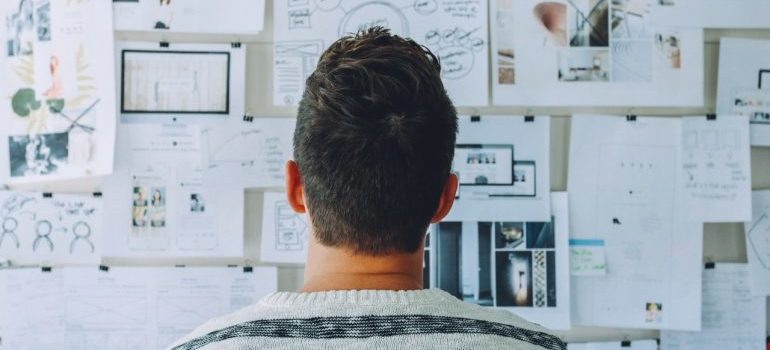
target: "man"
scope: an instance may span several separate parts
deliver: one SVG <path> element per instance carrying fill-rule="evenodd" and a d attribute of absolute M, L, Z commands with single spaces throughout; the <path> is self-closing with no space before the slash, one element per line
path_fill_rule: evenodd
<path fill-rule="evenodd" d="M 279 292 L 262 299 L 259 303 L 228 316 L 211 321 L 180 341 L 174 349 L 372 349 L 395 348 L 430 349 L 566 349 L 565 344 L 541 327 L 527 322 L 506 311 L 488 309 L 465 303 L 440 290 L 422 290 L 423 249 L 428 225 L 442 220 L 452 207 L 459 179 L 451 172 L 457 126 L 456 112 L 441 82 L 439 61 L 430 51 L 410 40 L 398 37 L 381 28 L 372 28 L 356 35 L 342 38 L 324 52 L 314 73 L 307 79 L 305 93 L 300 103 L 294 139 L 294 159 L 286 165 L 286 187 L 289 204 L 298 213 L 308 213 L 312 228 L 304 285 L 298 293 Z"/>

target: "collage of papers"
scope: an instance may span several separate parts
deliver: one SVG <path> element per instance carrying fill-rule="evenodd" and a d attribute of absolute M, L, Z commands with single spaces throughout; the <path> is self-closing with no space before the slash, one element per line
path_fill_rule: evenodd
<path fill-rule="evenodd" d="M 452 169 L 460 181 L 453 208 L 444 221 L 430 226 L 424 248 L 423 287 L 441 289 L 468 303 L 505 310 L 564 334 L 579 327 L 661 331 L 656 339 L 569 344 L 569 349 L 761 349 L 766 343 L 766 296 L 770 295 L 770 190 L 752 189 L 752 147 L 770 147 L 770 40 L 721 37 L 719 43 L 714 109 L 691 115 L 578 113 L 553 111 L 682 108 L 707 110 L 705 28 L 770 30 L 770 0 L 230 0 L 224 5 L 205 0 L 10 0 L 0 3 L 0 37 L 6 42 L 0 58 L 0 233 L 0 350 L 62 347 L 69 349 L 162 349 L 207 320 L 243 308 L 278 290 L 279 270 L 304 266 L 313 226 L 307 216 L 293 212 L 283 192 L 285 162 L 293 157 L 294 116 L 307 79 L 323 51 L 337 39 L 378 24 L 425 46 L 440 58 L 445 89 L 461 113 Z M 744 226 L 746 263 L 704 263 L 704 227 L 705 223 L 732 223 Z M 553 146 L 564 146 L 568 156 L 566 191 L 552 191 Z M 270 116 L 245 108 L 256 94 L 268 96 L 266 110 L 290 111 Z M 569 138 L 552 140 L 552 122 L 569 114 Z M 94 191 L 74 192 L 60 185 L 70 180 L 95 184 Z M 256 36 L 270 43 L 267 54 L 255 55 Z M 254 64 L 264 68 L 267 75 L 254 78 Z"/>

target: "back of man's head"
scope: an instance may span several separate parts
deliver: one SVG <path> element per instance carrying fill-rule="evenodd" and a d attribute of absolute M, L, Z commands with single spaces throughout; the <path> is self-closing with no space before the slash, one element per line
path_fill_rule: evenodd
<path fill-rule="evenodd" d="M 307 80 L 305 92 L 300 103 L 294 140 L 294 155 L 302 182 L 307 209 L 312 220 L 315 237 L 323 245 L 350 249 L 359 254 L 376 255 L 400 252 L 415 252 L 420 246 L 451 170 L 457 126 L 456 112 L 442 84 L 438 59 L 426 48 L 411 40 L 390 34 L 388 30 L 375 27 L 337 41 L 323 53 L 315 71 Z"/>

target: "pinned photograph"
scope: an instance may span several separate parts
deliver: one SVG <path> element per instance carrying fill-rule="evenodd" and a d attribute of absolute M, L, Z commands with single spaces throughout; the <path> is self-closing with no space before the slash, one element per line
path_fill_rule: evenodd
<path fill-rule="evenodd" d="M 17 10 L 11 13 L 6 16 L 6 46 L 7 50 L 6 53 L 8 57 L 26 56 L 33 54 L 33 45 L 36 35 L 34 21 L 34 7 L 33 0 L 18 0 L 18 5 Z"/>
<path fill-rule="evenodd" d="M 663 33 L 657 33 L 655 36 L 655 44 L 656 50 L 655 54 L 657 63 L 656 67 L 664 69 L 682 69 L 681 53 L 681 49 L 680 45 L 681 41 L 679 35 L 674 31 Z"/>
<path fill-rule="evenodd" d="M 149 208 L 150 216 L 150 227 L 166 227 L 166 191 L 165 187 L 152 187 L 151 189 L 150 210 Z"/>
<path fill-rule="evenodd" d="M 592 81 L 600 81 L 605 82 L 609 81 L 609 54 L 608 49 L 566 49 L 559 52 L 558 57 L 558 80 L 565 82 Z"/>
<path fill-rule="evenodd" d="M 498 249 L 512 249 L 517 247 L 524 243 L 525 238 L 524 235 L 524 224 L 520 222 L 495 222 L 495 247 Z"/>
<path fill-rule="evenodd" d="M 609 0 L 573 0 L 567 2 L 567 26 L 569 34 L 569 47 L 609 47 Z"/>
<path fill-rule="evenodd" d="M 132 227 L 146 227 L 148 223 L 148 191 L 147 187 L 143 186 L 133 186 L 132 203 Z"/>
<path fill-rule="evenodd" d="M 540 28 L 545 34 L 544 46 L 550 44 L 559 47 L 567 47 L 567 4 L 554 1 L 544 1 L 537 4 L 533 9 L 533 14 Z"/>
<path fill-rule="evenodd" d="M 645 322 L 648 323 L 662 323 L 662 303 L 655 303 L 649 302 L 651 303 L 646 303 Z"/>
<path fill-rule="evenodd" d="M 649 40 L 652 34 L 650 31 L 651 26 L 649 17 L 651 4 L 649 0 L 612 0 L 612 18 L 611 22 L 612 26 L 611 35 L 613 39 L 645 39 Z"/>
<path fill-rule="evenodd" d="M 68 160 L 68 150 L 69 136 L 67 132 L 56 133 L 32 135 L 10 136 L 8 140 L 9 144 L 9 150 L 11 177 L 20 177 L 46 175 L 56 173 L 59 168 L 67 164 Z"/>
<path fill-rule="evenodd" d="M 555 240 L 553 226 L 551 222 L 528 222 L 526 225 L 526 245 L 527 249 L 532 249 L 555 248 Z"/>
<path fill-rule="evenodd" d="M 201 213 L 205 212 L 205 203 L 201 194 L 199 193 L 191 193 L 190 196 L 190 212 L 195 213 Z"/>
<path fill-rule="evenodd" d="M 37 39 L 42 42 L 51 40 L 51 8 L 50 1 L 47 0 L 42 2 L 37 7 L 35 18 L 36 22 L 37 34 Z"/>
<path fill-rule="evenodd" d="M 533 306 L 532 270 L 532 252 L 528 251 L 507 252 L 496 252 L 496 306 L 519 307 L 529 307 Z"/>

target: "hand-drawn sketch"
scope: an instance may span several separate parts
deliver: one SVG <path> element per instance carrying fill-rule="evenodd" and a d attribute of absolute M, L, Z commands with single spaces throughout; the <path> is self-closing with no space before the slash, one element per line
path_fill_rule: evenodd
<path fill-rule="evenodd" d="M 164 51 L 135 50 L 123 49 L 122 57 L 121 113 L 182 113 L 229 114 L 229 88 L 230 52 Z"/>
<path fill-rule="evenodd" d="M 92 262 L 99 259 L 99 240 L 102 216 L 102 202 L 100 198 L 92 196 L 60 194 L 47 194 L 27 192 L 0 191 L 0 254 L 13 260 L 26 263 L 53 262 Z"/>
<path fill-rule="evenodd" d="M 261 253 L 260 260 L 266 262 L 291 263 L 304 263 L 306 259 L 308 241 L 310 233 L 310 228 L 306 216 L 293 212 L 286 199 L 286 194 L 282 192 L 268 192 L 264 193 L 261 239 Z"/>
<path fill-rule="evenodd" d="M 203 160 L 202 160 L 204 183 L 219 183 L 223 181 L 243 187 L 281 187 L 284 182 L 284 168 L 286 161 L 292 158 L 294 128 L 296 123 L 294 118 L 255 118 L 249 121 L 230 121 L 205 128 L 201 131 Z"/>
<path fill-rule="evenodd" d="M 652 24 L 651 0 L 572 0 L 560 1 L 538 0 L 492 0 L 490 12 L 491 42 L 493 55 L 492 70 L 497 76 L 493 84 L 493 103 L 499 105 L 604 105 L 670 105 L 674 106 L 701 105 L 703 95 L 698 92 L 703 80 L 703 66 L 702 29 L 674 28 Z"/>
<path fill-rule="evenodd" d="M 702 221 L 689 219 L 681 208 L 687 208 L 683 201 L 681 152 L 682 122 L 676 119 L 639 117 L 635 119 L 619 117 L 578 115 L 572 124 L 569 162 L 570 238 L 588 245 L 596 241 L 602 248 L 595 253 L 604 254 L 604 258 L 591 259 L 591 272 L 573 275 L 571 300 L 582 306 L 576 309 L 572 319 L 577 325 L 620 326 L 634 328 L 696 330 L 700 327 L 700 271 L 702 267 Z M 666 317 L 645 317 L 648 303 L 662 305 Z"/>
<path fill-rule="evenodd" d="M 5 73 L 0 106 L 3 127 L 0 135 L 9 150 L 0 155 L 0 180 L 15 183 L 104 175 L 112 172 L 115 118 L 109 117 L 114 114 L 114 61 L 102 59 L 111 55 L 113 47 L 110 2 L 88 1 L 12 0 L 0 4 L 0 13 L 5 16 L 6 26 L 0 26 L 0 37 L 6 38 L 6 51 L 0 58 Z"/>
<path fill-rule="evenodd" d="M 302 251 L 306 249 L 308 235 L 307 234 L 308 225 L 301 216 L 293 212 L 286 201 L 280 201 L 275 203 L 275 221 L 276 225 L 275 230 L 275 249 L 278 251 Z"/>
<path fill-rule="evenodd" d="M 0 327 L 3 331 L 3 345 L 16 349 L 38 348 L 97 349 L 164 349 L 206 320 L 244 308 L 277 289 L 277 271 L 275 267 L 255 267 L 247 272 L 240 268 L 216 267 L 155 268 L 151 267 L 112 267 L 107 271 L 101 271 L 93 267 L 55 267 L 51 272 L 41 272 L 39 268 L 20 268 L 4 271 L 0 278 L 0 311 Z"/>
<path fill-rule="evenodd" d="M 274 105 L 296 105 L 302 94 L 305 80 L 314 67 L 321 52 L 339 37 L 356 33 L 361 30 L 377 26 L 388 28 L 395 34 L 411 38 L 428 47 L 441 59 L 442 77 L 449 93 L 456 105 L 487 105 L 487 91 L 483 87 L 488 86 L 487 27 L 487 0 L 454 1 L 444 0 L 394 0 L 390 1 L 310 0 L 303 2 L 280 0 L 274 5 L 274 29 L 276 42 L 274 50 Z M 469 92 L 466 86 L 482 87 Z"/>

